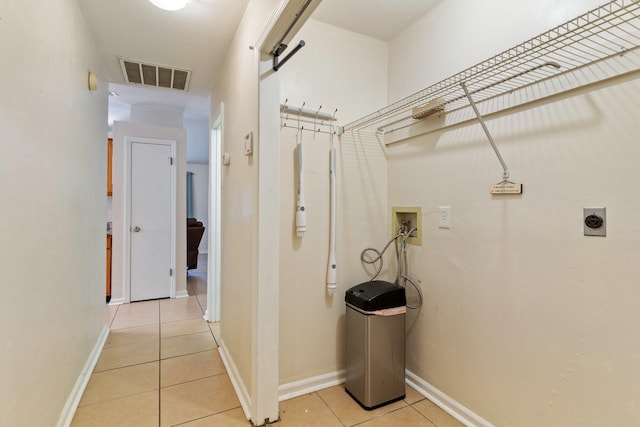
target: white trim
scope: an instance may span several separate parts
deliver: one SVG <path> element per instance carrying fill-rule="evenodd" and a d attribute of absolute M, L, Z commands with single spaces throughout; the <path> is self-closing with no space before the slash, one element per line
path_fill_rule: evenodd
<path fill-rule="evenodd" d="M 120 305 L 125 303 L 124 298 L 112 298 L 109 303 L 110 306 Z"/>
<path fill-rule="evenodd" d="M 306 0 L 280 0 L 265 24 L 255 44 L 252 48 L 256 48 L 263 53 L 270 54 L 274 47 L 275 43 L 281 39 L 284 44 L 289 44 L 290 41 L 309 18 L 322 0 L 312 0 L 300 15 L 299 15 Z M 284 37 L 286 31 L 290 32 Z"/>
<path fill-rule="evenodd" d="M 131 241 L 130 222 L 130 209 L 131 187 L 130 183 L 131 171 L 131 155 L 130 138 L 125 136 L 123 145 L 124 175 L 124 188 L 122 201 L 124 217 L 122 231 L 124 239 L 123 254 L 122 282 L 123 290 L 123 303 L 130 303 L 131 299 L 130 294 L 130 245 Z"/>
<path fill-rule="evenodd" d="M 171 240 L 171 256 L 171 265 L 172 273 L 170 277 L 170 298 L 176 298 L 176 285 L 177 287 L 176 277 L 178 273 L 177 264 L 177 198 L 177 176 L 178 172 L 177 155 L 177 140 L 167 140 L 171 148 L 172 165 L 171 172 L 171 218 L 170 216 L 171 228 L 170 232 Z M 185 288 L 184 293 L 187 294 L 185 282 Z"/>
<path fill-rule="evenodd" d="M 246 418 L 250 419 L 251 398 L 238 371 L 238 370 L 223 341 L 220 341 L 218 350 L 233 387 L 237 395 Z"/>
<path fill-rule="evenodd" d="M 223 232 L 221 223 L 222 215 L 222 144 L 224 121 L 224 105 L 222 101 L 210 131 L 209 204 L 209 215 L 208 222 L 210 230 L 208 234 L 207 309 L 205 313 L 205 319 L 210 322 L 220 322 L 221 257 L 221 245 Z"/>
<path fill-rule="evenodd" d="M 469 409 L 410 371 L 406 370 L 406 383 L 446 412 L 468 427 L 495 427 L 491 423 Z M 345 370 L 341 370 L 290 383 L 280 385 L 278 391 L 279 401 L 283 401 L 338 385 L 345 382 Z"/>
<path fill-rule="evenodd" d="M 109 330 L 105 324 L 83 368 L 78 377 L 62 411 L 58 419 L 57 427 L 65 427 L 70 426 L 79 403 L 85 390 L 94 368 L 98 360 L 109 333 Z"/>
<path fill-rule="evenodd" d="M 188 291 L 186 290 L 183 290 L 175 292 L 175 297 L 173 298 L 184 298 L 189 297 Z"/>
<path fill-rule="evenodd" d="M 471 427 L 495 427 L 491 423 L 469 409 L 415 374 L 407 370 L 406 373 L 406 383 L 412 387 L 421 394 L 462 423 L 466 426 Z"/>
<path fill-rule="evenodd" d="M 265 47 L 265 43 L 268 37 L 273 30 L 278 20 L 282 15 L 285 8 L 289 2 L 289 0 L 279 0 L 278 4 L 277 4 L 264 26 L 254 46 L 258 48 L 258 50 L 263 50 Z M 274 46 L 270 46 L 266 49 L 272 48 Z"/>
<path fill-rule="evenodd" d="M 314 392 L 341 384 L 345 382 L 345 370 L 340 370 L 310 378 L 280 385 L 278 391 L 278 395 L 279 401 L 283 401 Z"/>
<path fill-rule="evenodd" d="M 265 424 L 267 420 L 274 422 L 279 418 L 278 394 L 279 376 L 279 289 L 280 262 L 278 249 L 280 238 L 280 151 L 279 140 L 280 136 L 279 119 L 279 75 L 270 71 L 272 66 L 271 56 L 254 51 L 256 65 L 259 72 L 259 94 L 258 98 L 259 118 L 253 154 L 257 167 L 253 185 L 258 190 L 254 197 L 254 201 L 257 211 L 253 218 L 254 240 L 252 255 L 254 268 L 252 286 L 252 332 L 251 355 L 252 372 L 251 395 L 252 399 L 251 420 L 257 425 Z"/>
<path fill-rule="evenodd" d="M 177 140 L 170 139 L 150 138 L 130 136 L 124 136 L 124 157 L 125 165 L 124 188 L 123 210 L 125 214 L 123 227 L 125 244 L 124 249 L 124 267 L 123 269 L 124 303 L 131 303 L 131 259 L 131 185 L 132 168 L 131 161 L 131 152 L 133 143 L 138 143 L 162 145 L 168 145 L 171 149 L 171 155 L 175 160 L 177 157 Z M 177 262 L 176 250 L 177 238 L 177 226 L 176 222 L 177 212 L 177 162 L 174 161 L 171 173 L 171 227 L 170 234 L 171 242 L 170 267 L 174 273 L 170 277 L 170 298 L 176 298 L 176 274 L 177 270 L 176 266 Z"/>

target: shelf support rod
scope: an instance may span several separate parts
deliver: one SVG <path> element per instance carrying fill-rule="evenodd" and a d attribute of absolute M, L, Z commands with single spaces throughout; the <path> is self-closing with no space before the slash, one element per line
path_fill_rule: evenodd
<path fill-rule="evenodd" d="M 462 82 L 461 85 L 470 104 L 473 109 L 475 114 L 483 129 L 498 159 L 502 166 L 503 170 L 503 179 L 505 180 L 509 178 L 509 172 L 508 168 L 497 147 L 475 103 L 464 82 Z"/>

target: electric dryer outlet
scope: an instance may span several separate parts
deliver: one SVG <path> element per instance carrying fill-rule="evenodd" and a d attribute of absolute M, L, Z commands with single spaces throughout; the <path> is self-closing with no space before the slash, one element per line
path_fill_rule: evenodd
<path fill-rule="evenodd" d="M 597 236 L 606 237 L 606 207 L 585 207 L 583 210 L 583 228 L 585 236 Z"/>

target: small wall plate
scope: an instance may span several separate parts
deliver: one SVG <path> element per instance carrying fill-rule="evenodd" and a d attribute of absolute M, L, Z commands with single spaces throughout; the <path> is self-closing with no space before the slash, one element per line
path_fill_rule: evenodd
<path fill-rule="evenodd" d="M 606 237 L 606 207 L 585 207 L 583 210 L 583 220 L 584 236 L 597 236 Z"/>
<path fill-rule="evenodd" d="M 253 143 L 252 132 L 249 132 L 244 138 L 244 155 L 247 156 L 253 154 Z"/>

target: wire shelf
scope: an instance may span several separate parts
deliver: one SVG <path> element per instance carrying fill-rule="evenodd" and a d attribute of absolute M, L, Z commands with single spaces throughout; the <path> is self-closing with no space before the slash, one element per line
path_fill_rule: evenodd
<path fill-rule="evenodd" d="M 555 77 L 613 58 L 626 56 L 640 46 L 640 0 L 615 0 L 569 21 L 450 77 L 377 111 L 343 126 L 341 132 L 365 129 L 386 133 L 411 126 L 430 114 L 447 114 L 469 107 L 469 102 L 462 87 L 465 84 L 476 103 L 481 103 L 548 80 Z M 615 67 L 608 67 L 607 72 L 595 72 L 596 80 L 611 77 L 624 71 Z"/>

